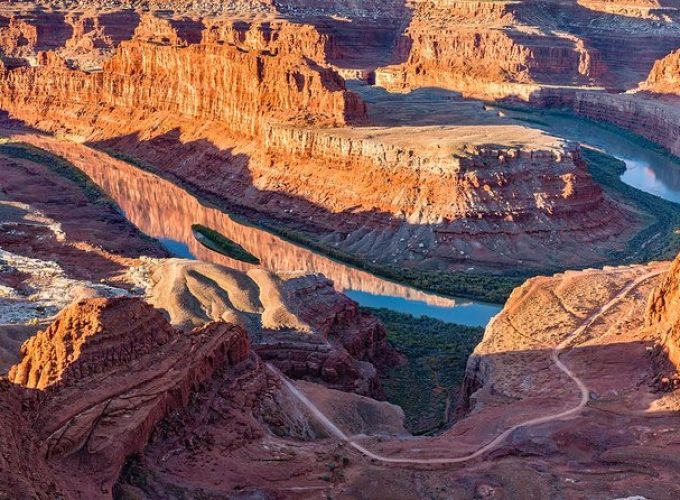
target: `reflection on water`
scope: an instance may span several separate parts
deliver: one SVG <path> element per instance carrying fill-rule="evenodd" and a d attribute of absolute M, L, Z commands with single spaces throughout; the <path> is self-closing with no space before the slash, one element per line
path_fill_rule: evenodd
<path fill-rule="evenodd" d="M 426 316 L 447 322 L 460 324 L 468 326 L 485 326 L 489 318 L 499 312 L 500 308 L 494 305 L 475 302 L 467 302 L 461 301 L 457 303 L 457 307 L 442 307 L 406 299 L 381 295 L 375 295 L 367 292 L 352 290 L 344 291 L 350 298 L 367 307 L 384 308 L 399 312 L 408 313 L 417 317 Z"/>
<path fill-rule="evenodd" d="M 117 202 L 129 220 L 147 234 L 160 240 L 171 252 L 180 257 L 193 258 L 224 265 L 241 270 L 248 270 L 256 266 L 236 260 L 206 248 L 195 239 L 192 229 L 192 224 L 200 224 L 216 230 L 260 259 L 262 267 L 275 271 L 303 271 L 311 273 L 322 273 L 333 281 L 337 290 L 364 293 L 351 295 L 362 305 L 375 305 L 376 298 L 380 298 L 380 306 L 399 311 L 436 317 L 449 322 L 460 322 L 466 324 L 485 325 L 500 309 L 498 305 L 481 304 L 476 308 L 474 302 L 465 300 L 461 301 L 435 295 L 379 278 L 369 273 L 344 265 L 277 237 L 265 231 L 235 222 L 226 213 L 205 206 L 184 190 L 161 178 L 84 146 L 66 145 L 51 139 L 41 138 L 39 144 L 65 157 L 83 171 L 112 198 Z"/>
<path fill-rule="evenodd" d="M 636 188 L 670 201 L 680 204 L 680 187 L 673 186 L 673 183 L 678 181 L 677 177 L 671 180 L 674 182 L 668 183 L 664 180 L 669 176 L 660 176 L 655 169 L 646 164 L 634 161 L 626 161 L 627 165 L 627 171 L 620 177 L 624 182 Z M 675 165 L 674 169 L 679 170 L 680 166 Z"/>
<path fill-rule="evenodd" d="M 664 155 L 645 147 L 633 140 L 612 130 L 588 121 L 581 120 L 577 118 L 562 117 L 556 118 L 550 117 L 550 131 L 564 138 L 577 141 L 584 145 L 599 149 L 625 162 L 627 171 L 621 176 L 621 180 L 631 186 L 670 201 L 680 203 L 680 165 Z"/>

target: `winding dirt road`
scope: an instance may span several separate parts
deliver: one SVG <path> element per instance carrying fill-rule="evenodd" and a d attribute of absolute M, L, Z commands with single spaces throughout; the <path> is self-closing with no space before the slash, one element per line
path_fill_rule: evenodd
<path fill-rule="evenodd" d="M 474 452 L 464 456 L 445 458 L 403 458 L 382 456 L 371 451 L 349 437 L 316 407 L 293 383 L 274 368 L 268 365 L 271 370 L 277 372 L 287 388 L 314 416 L 332 435 L 342 440 L 369 458 L 386 463 L 405 464 L 454 464 L 468 461 L 477 458 L 496 447 L 515 431 L 520 428 L 542 424 L 576 415 L 585 407 L 590 398 L 590 390 L 582 380 L 560 359 L 560 355 L 568 348 L 569 344 L 586 331 L 593 323 L 634 289 L 642 283 L 665 272 L 667 272 L 663 269 L 644 274 L 629 283 L 616 294 L 611 300 L 585 319 L 581 325 L 554 348 L 551 354 L 551 358 L 555 365 L 575 383 L 580 392 L 580 401 L 576 406 L 560 412 L 527 420 L 509 428 Z"/>

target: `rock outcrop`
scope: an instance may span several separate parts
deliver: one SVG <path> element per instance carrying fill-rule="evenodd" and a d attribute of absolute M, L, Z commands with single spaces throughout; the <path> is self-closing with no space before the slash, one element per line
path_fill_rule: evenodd
<path fill-rule="evenodd" d="M 26 342 L 22 348 L 22 360 L 10 371 L 9 379 L 17 385 L 36 390 L 33 419 L 47 459 L 56 468 L 68 471 L 69 476 L 78 478 L 77 488 L 86 496 L 109 493 L 128 455 L 144 448 L 156 424 L 172 410 L 187 405 L 190 394 L 222 367 L 240 365 L 250 354 L 246 333 L 237 327 L 221 323 L 211 324 L 188 333 L 178 332 L 171 327 L 158 311 L 138 299 L 93 299 L 75 304 L 62 312 L 52 325 Z"/>
<path fill-rule="evenodd" d="M 646 312 L 646 323 L 651 334 L 656 339 L 655 360 L 658 368 L 658 372 L 655 377 L 655 381 L 661 390 L 670 390 L 680 386 L 680 310 L 677 305 L 680 300 L 680 258 L 676 258 L 664 279 L 651 295 Z"/>
<path fill-rule="evenodd" d="M 63 496 L 64 492 L 59 477 L 48 465 L 42 453 L 41 446 L 33 430 L 32 425 L 22 406 L 22 400 L 24 396 L 21 389 L 2 378 L 0 385 L 0 445 L 2 449 L 0 456 L 0 495 L 9 498 L 43 498 Z"/>
<path fill-rule="evenodd" d="M 227 321 L 242 325 L 250 334 L 252 349 L 290 377 L 321 382 L 333 388 L 379 397 L 383 396 L 375 368 L 386 369 L 400 362 L 399 356 L 388 346 L 384 326 L 371 315 L 359 310 L 358 304 L 334 290 L 332 282 L 321 276 L 286 273 L 279 275 L 258 268 L 242 273 L 222 266 L 200 262 L 172 260 L 153 268 L 149 302 L 167 313 L 173 325 L 186 329 L 200 326 L 212 321 Z"/>
<path fill-rule="evenodd" d="M 655 63 L 648 77 L 641 85 L 641 90 L 655 93 L 670 94 L 680 97 L 680 48 Z"/>
<path fill-rule="evenodd" d="M 109 136 L 140 132 L 131 117 L 143 110 L 146 116 L 165 114 L 197 120 L 218 121 L 229 126 L 234 133 L 257 136 L 266 120 L 301 121 L 311 123 L 336 125 L 363 118 L 364 107 L 359 98 L 345 89 L 343 80 L 330 69 L 311 65 L 294 56 L 282 55 L 275 57 L 265 52 L 243 51 L 233 45 L 210 43 L 184 45 L 155 29 L 165 44 L 160 44 L 152 40 L 136 39 L 120 44 L 113 58 L 105 63 L 101 72 L 87 73 L 70 69 L 56 57 L 39 57 L 41 65 L 31 68 L 19 68 L 4 75 L 1 106 L 31 124 L 61 123 L 82 133 L 98 123 L 89 121 L 72 122 L 74 110 L 100 117 L 100 121 L 108 121 L 108 126 L 100 125 Z M 121 120 L 116 127 L 110 120 L 112 111 Z M 195 61 L 205 61 L 204 65 L 198 67 Z M 220 64 L 209 63 L 219 60 Z"/>

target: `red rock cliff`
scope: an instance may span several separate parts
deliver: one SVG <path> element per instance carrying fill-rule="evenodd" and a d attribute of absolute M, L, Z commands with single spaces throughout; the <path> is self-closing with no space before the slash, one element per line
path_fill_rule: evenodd
<path fill-rule="evenodd" d="M 650 92 L 659 93 L 672 94 L 680 96 L 680 48 L 662 59 L 658 60 L 654 65 L 647 79 L 641 86 L 642 89 Z"/>
<path fill-rule="evenodd" d="M 167 21 L 157 20 L 156 24 L 143 23 L 138 29 L 136 38 L 120 45 L 113 58 L 105 62 L 102 72 L 88 73 L 71 70 L 53 57 L 38 59 L 45 64 L 33 68 L 25 67 L 6 72 L 2 77 L 2 106 L 20 118 L 32 123 L 48 119 L 55 122 L 70 121 L 70 128 L 78 127 L 78 122 L 73 122 L 74 114 L 89 116 L 116 110 L 120 115 L 109 132 L 122 134 L 135 132 L 135 123 L 126 123 L 133 112 L 143 110 L 147 115 L 166 112 L 178 117 L 222 122 L 237 134 L 257 136 L 264 122 L 270 120 L 312 123 L 320 125 L 339 125 L 364 118 L 365 108 L 359 97 L 345 89 L 344 81 L 331 69 L 319 66 L 291 54 L 278 54 L 275 58 L 270 52 L 211 42 L 215 35 L 207 36 L 204 43 L 188 44 L 193 35 L 189 29 L 183 31 L 167 26 Z M 83 116 L 80 124 L 85 127 L 89 121 Z"/>
<path fill-rule="evenodd" d="M 677 373 L 680 369 L 680 256 L 673 263 L 668 273 L 659 287 L 655 289 L 649 300 L 646 313 L 646 322 L 657 343 L 656 360 L 661 373 L 669 371 L 669 363 Z"/>
<path fill-rule="evenodd" d="M 36 396 L 32 419 L 48 461 L 54 469 L 62 469 L 68 477 L 79 477 L 75 489 L 85 497 L 93 498 L 109 492 L 127 456 L 144 448 L 156 423 L 172 410 L 186 405 L 192 392 L 218 369 L 239 364 L 250 356 L 247 335 L 240 328 L 223 323 L 213 323 L 189 333 L 178 332 L 171 327 L 158 311 L 138 299 L 120 298 L 116 299 L 93 299 L 80 302 L 64 310 L 52 325 L 25 343 L 22 349 L 22 360 L 10 370 L 9 380 L 26 388 L 42 390 Z"/>

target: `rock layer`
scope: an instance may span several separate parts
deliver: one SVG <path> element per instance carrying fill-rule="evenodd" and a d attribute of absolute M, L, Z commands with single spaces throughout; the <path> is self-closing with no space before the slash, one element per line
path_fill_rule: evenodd
<path fill-rule="evenodd" d="M 110 492 L 127 456 L 144 448 L 156 423 L 174 409 L 188 404 L 189 395 L 224 365 L 237 366 L 249 357 L 248 340 L 242 329 L 226 324 L 211 324 L 190 333 L 181 333 L 171 328 L 157 310 L 137 299 L 94 299 L 78 303 L 64 310 L 51 326 L 26 342 L 22 348 L 22 361 L 10 370 L 10 381 L 29 389 L 38 389 L 33 418 L 48 460 L 56 467 L 69 471 L 69 476 L 78 477 L 79 488 L 86 497 Z"/>

